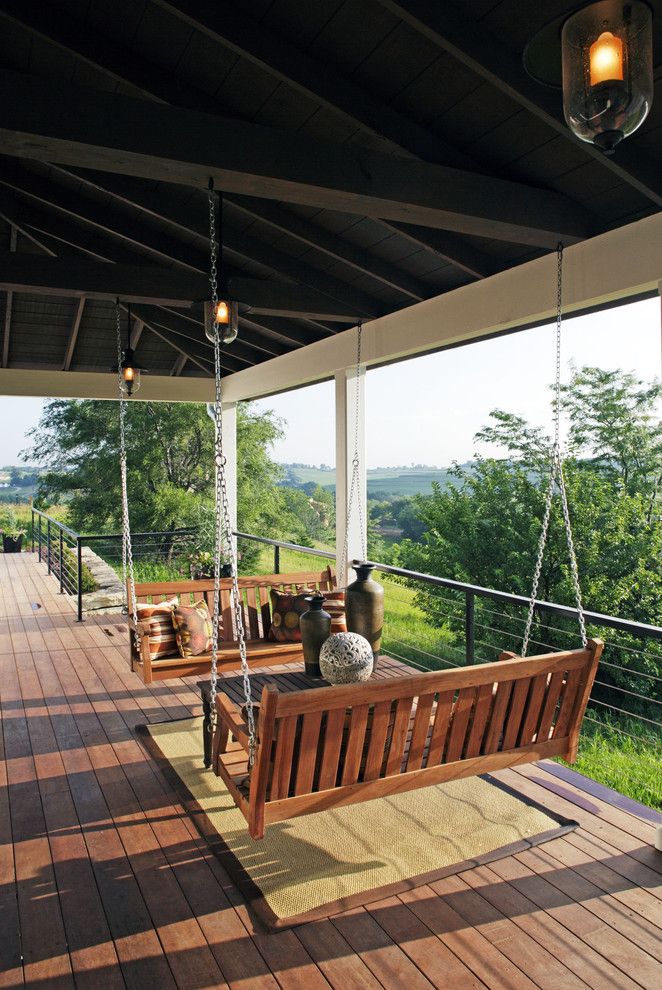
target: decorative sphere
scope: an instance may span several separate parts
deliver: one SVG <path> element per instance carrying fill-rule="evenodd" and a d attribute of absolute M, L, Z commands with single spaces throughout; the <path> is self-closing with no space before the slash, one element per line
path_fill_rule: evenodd
<path fill-rule="evenodd" d="M 320 652 L 319 663 L 322 677 L 333 684 L 340 684 L 365 681 L 370 678 L 373 668 L 373 652 L 370 643 L 360 634 L 352 632 L 342 632 L 331 635 L 324 643 Z"/>

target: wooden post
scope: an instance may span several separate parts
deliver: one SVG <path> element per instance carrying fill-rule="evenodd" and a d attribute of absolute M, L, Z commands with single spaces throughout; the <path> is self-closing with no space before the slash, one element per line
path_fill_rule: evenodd
<path fill-rule="evenodd" d="M 365 452 L 365 366 L 361 365 L 358 375 L 355 366 L 337 372 L 335 376 L 336 450 L 336 565 L 339 578 L 344 572 L 346 584 L 351 580 L 351 574 L 342 558 L 344 546 L 347 538 L 347 560 L 360 559 L 363 555 L 360 519 L 365 533 L 367 522 L 367 490 Z M 358 441 L 359 472 L 350 513 L 349 503 L 356 437 Z M 358 423 L 357 418 L 357 389 L 358 393 Z"/>

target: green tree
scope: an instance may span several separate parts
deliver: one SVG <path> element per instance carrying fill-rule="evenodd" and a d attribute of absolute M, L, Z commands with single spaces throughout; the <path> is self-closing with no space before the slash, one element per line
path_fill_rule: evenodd
<path fill-rule="evenodd" d="M 199 523 L 200 515 L 213 513 L 213 427 L 203 404 L 183 404 L 136 402 L 129 405 L 127 420 L 128 486 L 132 530 L 169 530 Z M 46 404 L 38 427 L 32 431 L 32 447 L 21 456 L 44 465 L 47 471 L 40 479 L 39 498 L 49 503 L 67 501 L 69 524 L 83 532 L 117 532 L 121 525 L 118 410 L 116 402 L 55 400 Z M 271 459 L 271 447 L 282 431 L 282 424 L 271 412 L 259 413 L 246 403 L 238 406 L 237 437 L 238 478 L 238 526 L 245 531 L 271 535 L 279 520 L 280 498 L 277 487 L 282 469 Z M 248 549 L 243 558 L 252 559 Z"/>
<path fill-rule="evenodd" d="M 662 520 L 659 508 L 662 434 L 653 409 L 661 394 L 659 384 L 646 384 L 625 373 L 586 368 L 574 372 L 561 397 L 569 419 L 568 443 L 571 453 L 564 467 L 584 602 L 588 609 L 658 626 L 662 620 Z M 399 548 L 399 562 L 413 569 L 524 595 L 530 590 L 543 512 L 549 465 L 550 437 L 518 416 L 497 409 L 475 439 L 500 446 L 506 455 L 503 459 L 478 457 L 470 466 L 456 466 L 451 473 L 454 483 L 443 490 L 435 484 L 432 496 L 415 498 L 416 510 L 427 531 L 421 541 L 405 541 Z M 560 506 L 554 502 L 538 598 L 570 605 L 575 604 Z M 478 657 L 493 659 L 498 647 L 517 649 L 522 637 L 522 611 L 477 599 Z M 619 665 L 659 675 L 661 661 L 659 648 L 649 642 L 640 657 L 627 651 L 643 644 L 614 633 L 611 657 Z M 445 591 L 428 590 L 419 594 L 420 605 L 439 621 L 451 610 L 458 633 L 461 628 L 461 599 Z M 568 645 L 572 625 L 543 614 L 537 617 L 533 640 L 541 644 Z M 651 680 L 634 681 L 627 675 L 628 686 L 643 694 L 653 694 Z M 617 683 L 622 680 L 620 671 L 607 669 L 603 677 Z M 495 644 L 488 656 L 485 643 Z"/>

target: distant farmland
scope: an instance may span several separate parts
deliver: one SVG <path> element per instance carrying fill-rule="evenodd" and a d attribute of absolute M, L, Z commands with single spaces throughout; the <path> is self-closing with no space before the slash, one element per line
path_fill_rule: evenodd
<path fill-rule="evenodd" d="M 443 486 L 448 482 L 448 471 L 444 469 L 428 470 L 404 469 L 369 469 L 367 473 L 368 496 L 375 498 L 390 496 L 404 496 L 418 494 L 431 494 L 433 481 Z M 321 486 L 330 490 L 335 490 L 335 471 L 284 465 L 286 473 L 285 484 L 302 486 L 311 483 Z"/>

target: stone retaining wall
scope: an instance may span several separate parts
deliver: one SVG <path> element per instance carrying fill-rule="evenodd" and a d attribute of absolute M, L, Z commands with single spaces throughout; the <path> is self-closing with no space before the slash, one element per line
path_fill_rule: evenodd
<path fill-rule="evenodd" d="M 83 546 L 81 550 L 82 562 L 90 571 L 97 585 L 97 590 L 82 595 L 83 613 L 114 613 L 121 612 L 124 604 L 124 591 L 121 581 L 113 568 L 89 547 Z"/>

